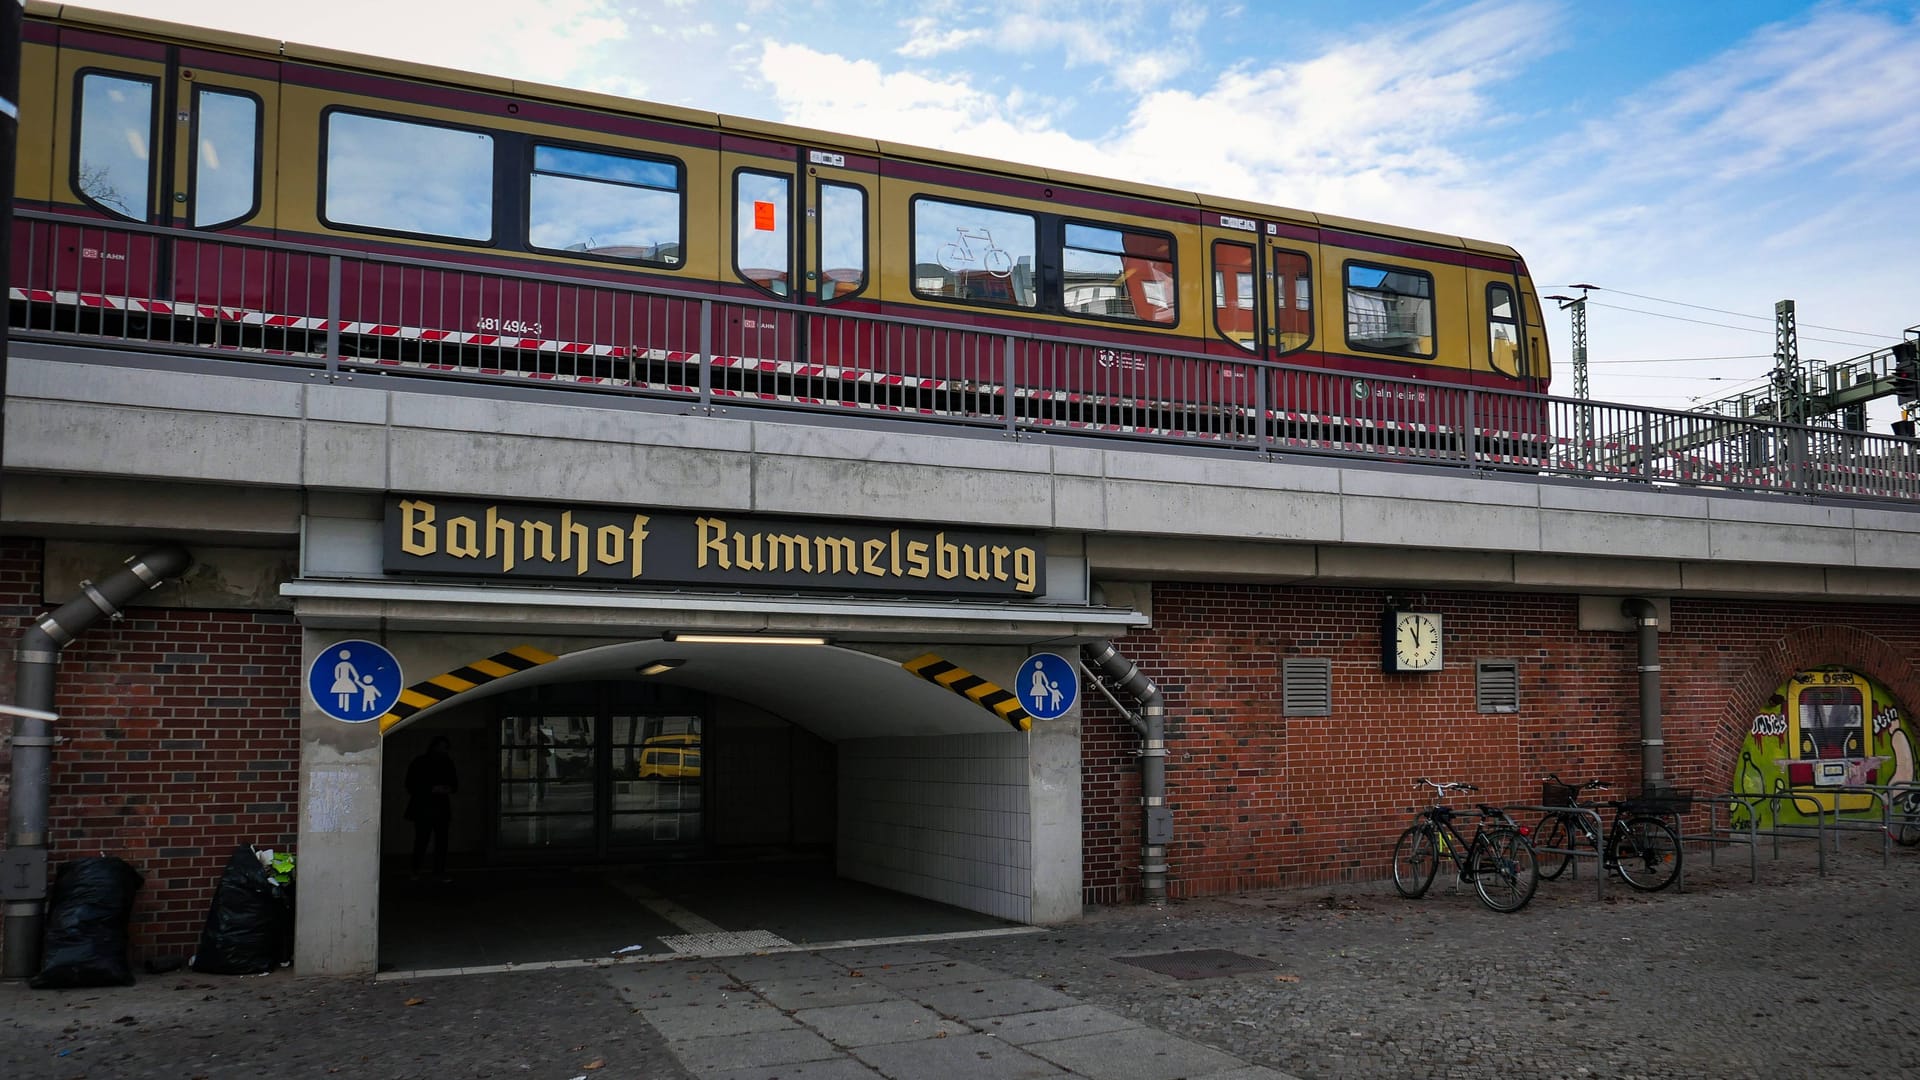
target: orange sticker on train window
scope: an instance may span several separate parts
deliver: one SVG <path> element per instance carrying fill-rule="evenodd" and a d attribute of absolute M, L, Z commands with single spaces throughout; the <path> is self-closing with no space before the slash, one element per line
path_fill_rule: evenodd
<path fill-rule="evenodd" d="M 753 205 L 754 221 L 754 227 L 756 231 L 775 231 L 775 203 L 756 200 Z"/>

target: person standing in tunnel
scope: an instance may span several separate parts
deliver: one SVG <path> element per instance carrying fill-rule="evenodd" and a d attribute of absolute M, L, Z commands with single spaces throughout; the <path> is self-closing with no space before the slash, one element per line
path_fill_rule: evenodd
<path fill-rule="evenodd" d="M 434 737 L 427 750 L 409 763 L 405 783 L 409 798 L 405 817 L 414 823 L 414 841 L 411 864 L 412 875 L 417 880 L 421 878 L 430 842 L 432 846 L 432 875 L 443 884 L 450 880 L 445 873 L 448 842 L 452 813 L 451 798 L 458 788 L 457 771 L 452 757 L 450 739 L 442 735 Z"/>

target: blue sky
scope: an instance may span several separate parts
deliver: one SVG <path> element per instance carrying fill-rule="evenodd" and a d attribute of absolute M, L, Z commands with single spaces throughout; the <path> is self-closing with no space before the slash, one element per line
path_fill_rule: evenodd
<path fill-rule="evenodd" d="M 1796 300 L 1802 358 L 1840 361 L 1891 343 L 1920 316 L 1920 3 L 1504 0 L 1381 7 L 1358 16 L 1352 4 L 1104 0 L 888 3 L 868 0 L 525 0 L 512 6 L 396 0 L 301 0 L 93 0 L 106 9 L 1228 195 L 1504 242 L 1519 248 L 1547 293 L 1575 281 L 1601 285 L 1589 306 L 1593 396 L 1681 409 L 1761 380 L 1772 365 L 1774 301 Z M 1549 310 L 1557 392 L 1572 392 L 1566 315 Z M 1879 430 L 1895 414 L 1884 402 L 1873 414 Z"/>

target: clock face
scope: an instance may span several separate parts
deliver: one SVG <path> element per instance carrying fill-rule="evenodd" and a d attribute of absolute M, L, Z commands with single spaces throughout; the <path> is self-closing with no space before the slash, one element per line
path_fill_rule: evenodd
<path fill-rule="evenodd" d="M 1441 618 L 1438 614 L 1396 612 L 1393 626 L 1393 657 L 1397 670 L 1406 671 L 1439 670 L 1442 666 Z"/>

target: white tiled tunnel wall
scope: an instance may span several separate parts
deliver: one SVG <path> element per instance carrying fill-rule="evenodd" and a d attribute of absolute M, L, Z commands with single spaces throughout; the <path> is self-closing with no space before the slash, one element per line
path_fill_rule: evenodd
<path fill-rule="evenodd" d="M 1033 909 L 1028 776 L 1029 739 L 1020 732 L 850 740 L 839 743 L 839 809 L 838 872 L 844 877 L 1011 920 L 1030 923 Z"/>

